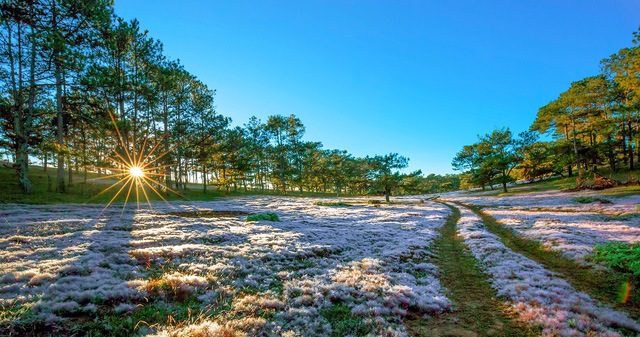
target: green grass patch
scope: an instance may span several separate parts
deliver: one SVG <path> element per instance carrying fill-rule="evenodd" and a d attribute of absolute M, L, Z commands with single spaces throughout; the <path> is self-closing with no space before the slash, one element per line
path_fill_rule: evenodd
<path fill-rule="evenodd" d="M 339 207 L 349 207 L 353 205 L 347 203 L 341 202 L 315 202 L 312 204 L 320 206 Z"/>
<path fill-rule="evenodd" d="M 424 319 L 422 311 L 410 310 L 405 323 L 410 336 L 532 336 L 540 336 L 540 330 L 535 327 L 524 326 L 504 312 L 506 305 L 496 298 L 497 292 L 491 288 L 486 275 L 482 273 L 475 260 L 456 233 L 456 225 L 461 215 L 457 208 L 449 206 L 453 210 L 444 227 L 440 229 L 440 235 L 434 244 L 435 255 L 431 261 L 440 269 L 439 278 L 443 286 L 449 291 L 447 295 L 453 302 L 454 310 Z"/>
<path fill-rule="evenodd" d="M 594 261 L 603 263 L 605 265 L 619 270 L 626 273 L 630 273 L 636 276 L 640 276 L 640 243 L 630 244 L 619 242 L 610 242 L 605 245 L 597 245 L 594 249 Z"/>
<path fill-rule="evenodd" d="M 358 336 L 365 336 L 372 332 L 372 327 L 367 325 L 362 318 L 357 317 L 353 315 L 350 308 L 341 304 L 335 304 L 327 309 L 321 311 L 320 315 L 327 319 L 331 325 L 332 329 L 332 337 L 340 337 L 349 335 Z"/>
<path fill-rule="evenodd" d="M 580 197 L 573 199 L 574 200 L 572 201 L 583 204 L 587 204 L 595 202 L 606 203 L 604 204 L 611 203 L 611 201 L 609 200 L 604 198 L 590 197 Z"/>
<path fill-rule="evenodd" d="M 260 214 L 251 215 L 246 218 L 246 221 L 262 221 L 260 220 L 272 221 L 276 222 L 280 220 L 279 216 L 275 213 L 258 213 Z"/>
<path fill-rule="evenodd" d="M 612 197 L 622 197 L 640 194 L 640 186 L 619 186 L 621 187 L 616 187 L 599 191 L 599 193 L 605 196 Z"/>

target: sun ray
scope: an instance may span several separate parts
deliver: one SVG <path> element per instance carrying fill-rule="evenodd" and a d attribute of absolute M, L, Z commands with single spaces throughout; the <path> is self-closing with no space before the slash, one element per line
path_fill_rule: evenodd
<path fill-rule="evenodd" d="M 118 157 L 122 159 L 119 160 L 117 159 L 108 155 L 105 155 L 106 158 L 110 160 L 114 163 L 119 164 L 123 164 L 127 162 L 125 158 L 123 157 Z M 121 168 L 112 166 L 113 167 L 95 167 L 107 170 L 117 170 L 124 171 Z M 118 155 L 120 154 L 115 153 Z"/>
<path fill-rule="evenodd" d="M 161 183 L 157 181 L 152 178 L 148 177 L 145 177 L 146 179 L 157 184 L 170 191 L 182 197 L 184 197 L 181 193 L 177 191 L 172 189 L 164 184 Z M 148 185 L 148 182 L 147 183 Z"/>
<path fill-rule="evenodd" d="M 129 165 L 127 159 L 126 159 L 121 155 L 118 153 L 114 151 L 114 152 L 119 159 L 120 157 L 120 161 L 117 160 L 109 156 L 106 157 L 110 159 L 114 162 L 119 163 L 125 165 L 123 166 Z M 123 169 L 118 169 L 121 170 Z M 115 169 L 117 169 L 116 167 Z"/>
<path fill-rule="evenodd" d="M 169 176 L 163 173 L 160 173 L 146 172 L 145 175 L 150 176 L 152 176 L 167 177 Z"/>
<path fill-rule="evenodd" d="M 147 167 L 141 167 L 146 171 L 148 171 L 160 169 L 168 167 L 173 165 L 175 164 L 167 164 L 165 165 L 157 166 L 149 168 Z"/>
<path fill-rule="evenodd" d="M 152 149 L 145 157 L 142 161 L 143 162 L 147 160 L 151 154 L 153 154 L 157 148 L 161 143 L 163 139 L 167 136 L 167 132 L 165 132 L 158 142 L 156 144 Z M 156 159 L 151 162 L 153 162 L 157 160 L 157 157 Z"/>
<path fill-rule="evenodd" d="M 126 172 L 126 170 L 115 167 L 95 167 L 98 168 L 106 170 L 113 171 Z"/>
<path fill-rule="evenodd" d="M 138 210 L 140 207 L 139 190 L 139 184 L 137 180 L 136 183 L 136 203 Z"/>
<path fill-rule="evenodd" d="M 133 177 L 129 176 L 127 182 L 120 188 L 116 194 L 105 207 L 102 211 L 101 213 L 104 212 L 119 195 Z"/>
<path fill-rule="evenodd" d="M 122 144 L 123 148 L 129 159 L 130 164 L 131 163 L 133 162 L 130 155 L 126 145 L 118 127 L 114 117 L 110 110 L 109 113 L 111 119 L 114 124 L 117 134 L 121 144 Z"/>
<path fill-rule="evenodd" d="M 170 205 L 166 199 L 148 182 L 143 180 L 143 182 L 149 186 L 167 205 Z"/>
<path fill-rule="evenodd" d="M 123 173 L 125 172 L 121 173 L 113 174 L 96 178 L 92 178 L 87 180 L 87 182 L 100 180 L 107 179 L 119 176 L 126 175 L 127 175 L 127 173 Z"/>
<path fill-rule="evenodd" d="M 125 201 L 123 205 L 122 212 L 121 210 L 120 218 L 122 218 L 123 214 L 127 204 L 132 188 L 134 184 L 134 182 L 132 181 L 129 182 L 129 187 Z"/>
<path fill-rule="evenodd" d="M 151 164 L 158 160 L 166 155 L 172 151 L 170 150 L 163 153 L 163 154 L 155 158 L 154 160 L 150 161 L 146 164 L 141 167 L 145 168 Z"/>
<path fill-rule="evenodd" d="M 148 196 L 144 187 L 145 186 L 141 184 L 141 189 L 145 197 L 150 208 L 151 209 L 152 209 L 152 205 Z M 144 182 L 143 179 L 142 181 Z M 166 200 L 165 201 L 166 203 Z"/>
<path fill-rule="evenodd" d="M 135 188 L 136 207 L 140 208 L 141 198 L 145 199 L 152 210 L 151 193 L 147 193 L 147 186 L 166 203 L 171 206 L 163 194 L 172 193 L 184 198 L 180 192 L 154 179 L 153 177 L 171 177 L 163 169 L 175 164 L 159 164 L 160 160 L 169 154 L 174 148 L 159 155 L 154 155 L 169 132 L 165 132 L 159 139 L 154 132 L 155 145 L 151 148 L 150 133 L 148 129 L 144 135 L 144 140 L 139 150 L 136 146 L 136 139 L 132 139 L 131 143 L 125 140 L 117 124 L 114 113 L 108 112 L 113 123 L 118 139 L 116 143 L 123 148 L 124 152 L 115 150 L 105 157 L 112 161 L 115 167 L 99 167 L 105 171 L 112 173 L 96 179 L 122 178 L 98 194 L 94 198 L 112 189 L 118 184 L 122 185 L 104 208 L 103 212 L 124 192 L 126 196 L 120 214 L 121 218 L 127 204 L 132 197 L 132 193 Z M 148 147 L 152 149 L 147 151 Z"/>
<path fill-rule="evenodd" d="M 138 159 L 135 163 L 135 166 L 140 166 L 140 165 L 142 161 L 141 159 L 144 153 L 146 146 L 149 134 L 148 131 L 145 136 L 142 148 L 141 147 L 140 155 Z M 146 160 L 146 157 L 145 158 Z"/>
<path fill-rule="evenodd" d="M 104 190 L 100 192 L 88 200 L 91 200 L 95 198 L 108 191 L 119 184 L 120 183 L 129 178 L 129 176 L 127 176 L 121 179 L 117 182 L 114 183 L 110 186 Z"/>

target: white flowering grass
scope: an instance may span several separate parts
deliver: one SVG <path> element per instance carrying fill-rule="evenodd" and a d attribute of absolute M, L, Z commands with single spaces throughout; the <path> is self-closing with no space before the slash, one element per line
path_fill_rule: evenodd
<path fill-rule="evenodd" d="M 599 305 L 586 294 L 576 291 L 569 283 L 535 262 L 509 249 L 500 241 L 499 237 L 486 230 L 480 218 L 467 208 L 461 207 L 461 218 L 458 224 L 458 233 L 490 279 L 492 287 L 497 290 L 499 296 L 507 300 L 511 308 L 521 321 L 534 325 L 543 326 L 543 336 L 620 336 L 616 329 L 620 327 L 640 332 L 640 325 L 624 314 Z"/>
<path fill-rule="evenodd" d="M 608 217 L 594 212 L 574 213 L 547 211 L 529 211 L 505 209 L 486 209 L 485 212 L 495 218 L 504 225 L 512 229 L 521 236 L 534 240 L 540 241 L 546 249 L 557 251 L 569 258 L 573 259 L 584 265 L 591 265 L 589 258 L 595 246 L 617 241 L 631 244 L 640 242 L 640 229 L 639 218 L 632 218 L 625 220 L 619 220 L 614 217 Z"/>
<path fill-rule="evenodd" d="M 492 192 L 475 192 L 471 193 L 457 192 L 443 194 L 441 198 L 473 205 L 524 210 L 551 210 L 578 213 L 590 212 L 608 215 L 620 215 L 637 213 L 640 202 L 640 195 L 631 195 L 620 197 L 612 197 L 604 196 L 598 191 L 589 191 L 565 192 L 558 190 L 549 190 L 551 191 L 533 192 L 500 196 L 491 195 Z M 613 202 L 605 204 L 599 202 L 585 203 L 576 202 L 575 200 L 582 197 L 597 198 L 604 198 Z"/>
<path fill-rule="evenodd" d="M 3 224 L 0 228 L 0 304 L 15 314 L 0 316 L 0 332 L 33 333 L 66 335 L 78 316 L 98 322 L 102 333 L 131 332 L 135 331 L 137 320 L 149 323 L 144 331 L 164 336 L 229 335 L 302 335 L 329 336 L 339 328 L 350 333 L 406 336 L 402 321 L 408 310 L 432 316 L 451 307 L 438 282 L 436 267 L 428 262 L 431 246 L 450 211 L 438 203 L 378 206 L 362 204 L 351 207 L 325 207 L 312 205 L 318 199 L 265 197 L 222 199 L 212 202 L 154 203 L 153 210 L 126 208 L 120 220 L 121 206 L 115 206 L 100 214 L 101 205 L 64 205 L 42 206 L 2 205 Z M 232 210 L 251 213 L 276 212 L 282 221 L 244 222 L 244 216 L 214 218 L 190 218 L 166 214 L 175 211 L 208 211 Z M 348 325 L 337 326 L 336 312 L 354 318 Z M 106 316 L 113 317 L 118 326 L 99 320 Z M 205 318 L 192 323 L 188 318 L 199 313 Z"/>
<path fill-rule="evenodd" d="M 575 201 L 581 197 L 599 197 L 596 191 L 563 192 L 559 191 L 548 191 L 509 195 L 498 197 L 485 195 L 481 193 L 453 193 L 444 197 L 446 199 L 479 206 L 488 206 L 483 210 L 504 225 L 512 229 L 520 236 L 541 242 L 543 248 L 559 252 L 582 265 L 599 267 L 588 260 L 595 246 L 614 241 L 629 243 L 640 243 L 640 215 L 638 211 L 640 196 L 636 195 L 607 199 L 613 202 L 608 204 L 597 202 L 583 204 Z"/>

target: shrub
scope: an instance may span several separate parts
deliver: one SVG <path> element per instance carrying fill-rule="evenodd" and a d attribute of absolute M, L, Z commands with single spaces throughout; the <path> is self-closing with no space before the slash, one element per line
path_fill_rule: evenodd
<path fill-rule="evenodd" d="M 594 185 L 593 183 L 592 189 L 597 190 L 605 189 L 614 187 L 619 184 L 619 182 L 609 179 L 603 177 L 599 177 L 594 180 Z"/>
<path fill-rule="evenodd" d="M 270 221 L 280 221 L 279 216 L 275 213 L 261 213 L 253 215 L 247 217 L 245 221 L 259 221 L 263 220 Z"/>
<path fill-rule="evenodd" d="M 348 207 L 353 205 L 347 203 L 341 202 L 315 202 L 314 205 L 323 206 L 342 207 Z"/>
<path fill-rule="evenodd" d="M 367 203 L 370 204 L 375 204 L 373 205 L 381 204 L 381 201 L 377 200 L 368 200 Z"/>
<path fill-rule="evenodd" d="M 621 242 L 610 242 L 605 245 L 596 245 L 594 249 L 594 262 L 601 262 L 605 265 L 626 272 L 634 274 L 636 276 L 640 275 L 640 243 L 628 244 Z"/>

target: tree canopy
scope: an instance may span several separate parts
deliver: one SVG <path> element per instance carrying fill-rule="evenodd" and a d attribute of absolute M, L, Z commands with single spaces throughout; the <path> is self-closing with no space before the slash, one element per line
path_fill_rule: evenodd
<path fill-rule="evenodd" d="M 464 171 L 468 181 L 473 185 L 484 187 L 499 181 L 506 191 L 506 183 L 510 179 L 523 178 L 533 180 L 552 175 L 573 175 L 574 168 L 581 174 L 586 171 L 598 174 L 599 167 L 608 166 L 615 172 L 621 169 L 635 170 L 636 166 L 635 159 L 640 156 L 640 30 L 634 33 L 633 46 L 622 49 L 601 61 L 601 73 L 574 82 L 554 100 L 540 108 L 528 132 L 521 134 L 518 140 L 511 139 L 510 132 L 501 129 L 483 137 L 476 144 L 464 146 L 457 154 L 452 163 L 455 169 Z M 518 173 L 510 178 L 506 176 L 514 172 Z"/>
<path fill-rule="evenodd" d="M 157 188 L 184 190 L 192 183 L 202 184 L 202 189 L 260 191 L 271 190 L 285 193 L 310 191 L 343 194 L 381 193 L 389 197 L 393 190 L 399 193 L 458 188 L 451 176 L 440 179 L 422 177 L 419 172 L 405 174 L 400 170 L 407 166 L 408 159 L 397 154 L 355 157 L 345 150 L 323 148 L 322 142 L 305 140 L 305 125 L 296 115 L 271 114 L 264 122 L 254 116 L 242 126 L 234 126 L 230 118 L 217 111 L 214 100 L 216 93 L 180 63 L 165 56 L 162 43 L 150 36 L 137 20 L 124 20 L 114 13 L 111 0 L 0 0 L 0 151 L 16 172 L 16 177 L 24 193 L 34 193 L 28 173 L 30 164 L 38 163 L 48 173 L 47 167 L 56 166 L 56 177 L 49 177 L 52 187 L 62 193 L 80 174 L 83 183 L 92 171 L 107 176 L 121 171 L 126 157 L 155 150 L 144 159 L 150 162 Z"/>

